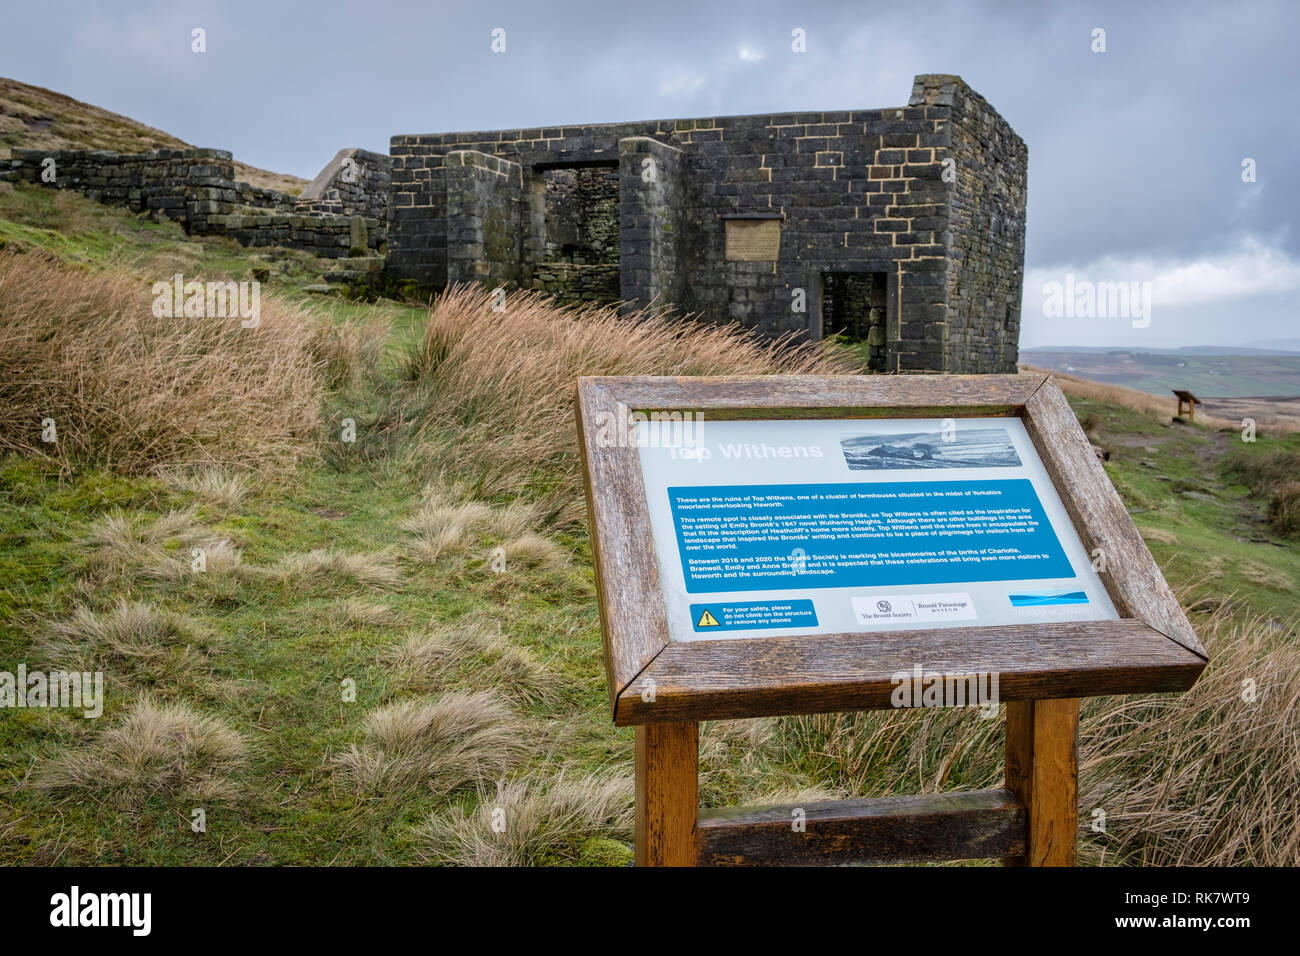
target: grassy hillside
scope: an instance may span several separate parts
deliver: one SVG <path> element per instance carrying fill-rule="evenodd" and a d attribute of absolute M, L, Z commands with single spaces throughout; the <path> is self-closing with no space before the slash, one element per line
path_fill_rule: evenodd
<path fill-rule="evenodd" d="M 572 430 L 571 383 L 579 373 L 727 374 L 845 369 L 845 356 L 769 349 L 730 332 L 654 321 L 631 325 L 609 311 L 563 312 L 530 295 L 513 296 L 504 322 L 481 292 L 459 291 L 427 307 L 322 300 L 303 291 L 318 264 L 301 256 L 258 253 L 274 320 L 253 352 L 237 328 L 210 329 L 211 319 L 148 324 L 148 283 L 183 264 L 186 275 L 248 277 L 247 251 L 219 240 L 190 242 L 174 230 L 69 196 L 21 189 L 0 201 L 0 371 L 0 430 L 12 450 L 0 457 L 0 668 L 101 668 L 108 686 L 102 718 L 44 709 L 0 710 L 0 862 L 289 865 L 454 863 L 623 865 L 629 859 L 632 733 L 612 727 L 606 708 L 598 616 Z M 1300 454 L 1297 438 L 1264 436 L 1257 444 L 1085 397 L 1073 404 L 1095 440 L 1113 452 L 1107 468 L 1214 659 L 1189 695 L 1089 700 L 1081 729 L 1082 851 L 1086 863 L 1298 863 L 1294 794 L 1300 783 L 1300 658 L 1295 635 L 1300 548 L 1268 521 L 1269 467 L 1222 472 L 1230 459 Z M 987 787 L 1001 779 L 1003 722 L 964 711 L 931 710 L 712 723 L 703 728 L 701 798 L 708 805 Z M 42 401 L 64 430 L 56 447 L 38 440 Z M 1107 811 L 1107 832 L 1086 830 L 1094 807 Z M 505 811 L 505 833 L 491 828 L 496 809 Z"/>
<path fill-rule="evenodd" d="M 39 149 L 97 149 L 128 153 L 164 148 L 191 148 L 191 144 L 134 120 L 46 89 L 0 77 L 0 158 L 7 157 L 10 148 Z M 297 195 L 308 182 L 298 177 L 267 171 L 236 161 L 236 179 Z M 204 144 L 226 149 L 219 144 Z"/>

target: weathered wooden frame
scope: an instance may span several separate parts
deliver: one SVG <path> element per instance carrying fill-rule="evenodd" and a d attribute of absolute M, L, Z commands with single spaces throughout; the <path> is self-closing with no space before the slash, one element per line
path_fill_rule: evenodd
<path fill-rule="evenodd" d="M 637 818 L 641 862 L 738 862 L 737 854 L 726 849 L 725 827 L 763 827 L 730 811 L 694 813 L 691 746 L 700 720 L 890 708 L 895 675 L 921 661 L 932 671 L 999 673 L 999 696 L 1008 706 L 1007 789 L 962 796 L 974 799 L 961 811 L 1002 823 L 1028 813 L 1027 836 L 1013 823 L 1001 844 L 978 826 L 972 844 L 948 846 L 945 855 L 979 849 L 1030 862 L 1071 862 L 1075 835 L 1065 841 L 1044 810 L 1036 838 L 1033 805 L 1063 791 L 1043 767 L 1073 768 L 1078 697 L 1187 690 L 1205 667 L 1208 658 L 1055 381 L 1042 375 L 778 376 L 723 378 L 591 377 L 578 380 L 576 405 L 601 618 L 610 708 L 616 726 L 638 726 L 638 796 L 656 785 L 642 777 L 676 778 L 681 805 L 656 821 Z M 671 642 L 637 446 L 629 442 L 601 443 L 599 423 L 624 422 L 635 412 L 693 412 L 710 419 L 942 418 L 1013 416 L 1021 419 L 1087 552 L 1106 556 L 1099 576 L 1121 618 L 1116 620 Z M 859 830 L 886 811 L 868 800 L 853 808 L 820 808 L 830 820 L 851 815 Z M 655 826 L 681 829 L 665 837 L 666 854 L 643 856 L 642 845 L 656 843 Z M 926 815 L 910 805 L 904 828 Z M 871 854 L 849 836 L 837 844 Z"/>

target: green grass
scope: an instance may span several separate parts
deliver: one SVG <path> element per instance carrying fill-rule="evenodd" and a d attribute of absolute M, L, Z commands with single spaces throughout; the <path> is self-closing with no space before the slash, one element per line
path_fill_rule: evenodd
<path fill-rule="evenodd" d="M 139 275 L 144 282 L 168 280 L 178 272 L 188 278 L 252 280 L 255 267 L 268 269 L 269 277 L 262 282 L 265 290 L 278 293 L 290 301 L 341 315 L 352 303 L 337 297 L 304 292 L 305 286 L 321 284 L 323 274 L 341 261 L 320 259 L 302 251 L 277 248 L 247 248 L 230 239 L 215 236 L 189 237 L 178 223 L 154 221 L 121 208 L 103 206 L 76 193 L 18 183 L 11 192 L 0 192 L 0 247 L 45 251 L 62 259 L 94 268 L 122 269 Z"/>
<path fill-rule="evenodd" d="M 563 677 L 558 703 L 525 708 L 523 716 L 543 736 L 564 726 L 566 759 L 594 768 L 630 759 L 629 740 L 607 720 L 597 615 L 582 540 L 563 541 L 576 552 L 572 568 L 541 573 L 498 577 L 487 568 L 488 541 L 460 569 L 403 565 L 405 583 L 398 592 L 378 592 L 344 582 L 289 586 L 257 579 L 166 585 L 134 584 L 116 593 L 161 604 L 215 627 L 227 640 L 210 677 L 216 687 L 201 704 L 255 742 L 250 778 L 257 782 L 251 799 L 238 807 L 208 808 L 209 825 L 221 841 L 190 834 L 173 800 L 155 798 L 137 815 L 112 815 L 113 850 L 90 852 L 107 813 L 93 803 L 77 802 L 48 815 L 44 795 L 12 788 L 19 838 L 0 845 L 0 861 L 11 862 L 58 853 L 60 862 L 217 863 L 411 863 L 403 827 L 437 808 L 437 800 L 419 794 L 397 806 L 374 807 L 335 787 L 325 757 L 353 742 L 365 711 L 399 697 L 400 683 L 378 655 L 404 634 L 430 624 L 474 620 L 491 621 Z M 0 541 L 7 559 L 0 567 L 0 661 L 23 660 L 38 622 L 65 617 L 78 599 L 75 572 L 88 557 L 77 541 L 94 520 L 121 506 L 155 516 L 194 500 L 150 482 L 96 474 L 69 481 L 12 457 L 0 465 Z M 377 551 L 399 540 L 398 522 L 415 510 L 420 492 L 407 479 L 317 468 L 302 472 L 297 483 L 260 489 L 232 516 L 208 516 L 212 528 L 242 544 L 245 565 L 268 566 L 287 555 L 329 545 L 351 553 Z M 10 785 L 90 722 L 58 712 L 6 712 L 0 718 L 0 773 Z M 341 626 L 333 605 L 350 596 L 391 607 L 402 627 L 387 629 Z M 132 701 L 113 694 L 110 674 L 105 720 L 115 719 Z M 356 703 L 342 703 L 339 683 L 346 678 L 356 681 Z"/>
<path fill-rule="evenodd" d="M 1244 443 L 1239 431 L 1216 431 L 1151 418 L 1129 409 L 1077 399 L 1071 403 L 1082 422 L 1097 421 L 1093 439 L 1113 453 L 1105 467 L 1155 557 L 1173 583 L 1192 586 L 1185 603 L 1236 601 L 1246 608 L 1284 620 L 1296 615 L 1295 591 L 1300 582 L 1300 548 L 1273 532 L 1263 513 L 1266 500 L 1221 475 L 1224 456 L 1253 456 L 1300 449 L 1300 435 L 1260 436 L 1255 443 Z"/>

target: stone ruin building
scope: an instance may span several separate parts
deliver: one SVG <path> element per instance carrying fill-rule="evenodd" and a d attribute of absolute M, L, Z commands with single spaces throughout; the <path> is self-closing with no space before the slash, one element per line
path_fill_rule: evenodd
<path fill-rule="evenodd" d="M 906 107 L 393 136 L 389 156 L 344 149 L 298 198 L 234 181 L 230 153 L 218 150 L 164 150 L 134 156 L 88 151 L 55 152 L 61 188 L 75 188 L 100 201 L 166 213 L 194 233 L 229 235 L 247 245 L 283 245 L 330 257 L 367 257 L 395 279 L 436 287 L 463 282 L 539 290 L 565 302 L 658 302 L 711 321 L 816 339 L 838 333 L 868 342 L 871 370 L 883 372 L 1014 372 L 1017 360 L 1024 253 L 1027 153 L 1024 142 L 989 104 L 955 75 L 920 75 Z M 17 149 L 3 178 L 40 182 L 45 153 Z"/>
<path fill-rule="evenodd" d="M 479 281 L 543 290 L 565 300 L 665 301 L 710 321 L 733 322 L 767 333 L 799 332 L 815 339 L 842 331 L 870 343 L 872 367 L 879 371 L 1010 372 L 1017 359 L 1024 249 L 1027 152 L 1024 143 L 988 103 L 953 75 L 918 75 L 908 107 L 392 137 L 387 269 L 395 276 L 434 284 Z"/>

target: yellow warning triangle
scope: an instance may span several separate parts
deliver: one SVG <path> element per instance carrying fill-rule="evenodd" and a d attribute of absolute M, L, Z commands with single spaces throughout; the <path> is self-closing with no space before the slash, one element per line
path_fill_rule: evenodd
<path fill-rule="evenodd" d="M 697 625 L 699 627 L 705 627 L 720 626 L 718 621 L 711 614 L 708 609 L 705 609 L 702 614 Z"/>

